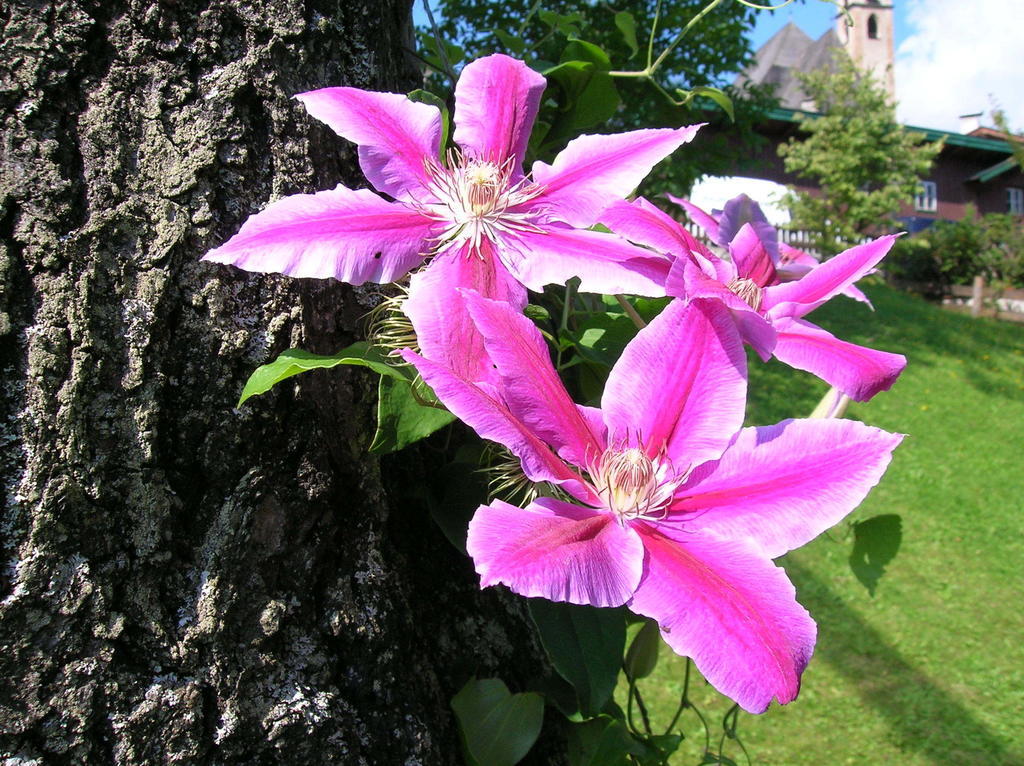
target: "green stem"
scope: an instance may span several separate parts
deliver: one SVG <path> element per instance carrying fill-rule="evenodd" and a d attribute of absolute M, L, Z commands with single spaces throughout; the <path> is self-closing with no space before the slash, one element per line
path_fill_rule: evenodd
<path fill-rule="evenodd" d="M 620 294 L 616 294 L 614 297 L 639 330 L 645 328 L 647 324 L 632 305 L 628 302 L 624 296 Z"/>
<path fill-rule="evenodd" d="M 449 78 L 454 86 L 456 82 L 457 78 L 450 62 L 447 57 L 446 48 L 442 40 L 439 29 L 435 21 L 429 1 L 430 0 L 422 0 L 422 4 L 428 18 L 438 51 L 438 54 L 446 71 L 445 73 Z"/>
<path fill-rule="evenodd" d="M 645 731 L 648 736 L 652 736 L 653 733 L 650 724 L 649 716 L 638 687 L 634 685 L 633 687 L 636 698 L 637 706 L 640 712 Z"/>
<path fill-rule="evenodd" d="M 713 0 L 709 4 L 691 19 L 676 37 L 673 41 L 648 68 L 651 75 L 657 70 L 667 57 L 697 23 L 725 0 Z"/>
<path fill-rule="evenodd" d="M 520 38 L 522 38 L 528 23 L 534 14 L 539 8 L 544 0 L 536 0 L 522 20 L 517 33 Z M 793 0 L 787 0 L 790 2 Z"/>
<path fill-rule="evenodd" d="M 684 678 L 684 685 L 679 704 L 671 721 L 664 734 L 670 734 L 678 721 L 682 713 L 690 704 L 688 698 L 688 690 L 690 678 L 691 662 L 690 658 L 686 658 L 686 668 Z"/>
<path fill-rule="evenodd" d="M 657 26 L 660 16 L 662 5 L 662 0 L 658 0 L 655 15 L 652 24 L 648 43 L 646 72 L 650 73 L 652 71 L 653 51 L 656 34 Z"/>

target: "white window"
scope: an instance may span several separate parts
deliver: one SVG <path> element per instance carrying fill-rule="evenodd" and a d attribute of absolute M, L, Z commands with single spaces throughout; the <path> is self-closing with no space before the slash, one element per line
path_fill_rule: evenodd
<path fill-rule="evenodd" d="M 935 182 L 929 181 L 921 181 L 921 191 L 915 196 L 914 203 L 916 211 L 929 212 L 935 212 L 937 208 L 937 187 Z"/>
<path fill-rule="evenodd" d="M 1024 215 L 1024 189 L 1020 188 L 1009 187 L 1007 190 L 1007 208 L 1009 213 L 1019 215 Z"/>

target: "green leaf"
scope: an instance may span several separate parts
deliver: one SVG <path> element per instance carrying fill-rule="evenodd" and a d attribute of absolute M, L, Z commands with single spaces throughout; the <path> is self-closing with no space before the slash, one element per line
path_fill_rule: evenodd
<path fill-rule="evenodd" d="M 310 370 L 330 368 L 339 365 L 355 365 L 367 367 L 383 375 L 402 379 L 406 376 L 397 368 L 388 363 L 380 350 L 365 342 L 357 342 L 330 356 L 323 356 L 297 349 L 289 349 L 281 353 L 273 362 L 260 366 L 253 372 L 243 388 L 237 407 L 253 396 L 263 394 L 284 379 Z"/>
<path fill-rule="evenodd" d="M 615 14 L 614 19 L 614 23 L 622 35 L 624 41 L 631 51 L 630 59 L 635 56 L 639 49 L 636 34 L 636 23 L 632 14 L 626 11 L 620 11 Z"/>
<path fill-rule="evenodd" d="M 636 680 L 649 676 L 657 664 L 659 648 L 661 643 L 660 632 L 657 622 L 653 620 L 648 620 L 638 626 L 631 625 L 629 631 L 633 636 L 626 654 L 624 665 L 627 677 Z"/>
<path fill-rule="evenodd" d="M 574 687 L 581 712 L 585 717 L 597 716 L 614 691 L 625 645 L 625 618 L 623 609 L 606 609 L 553 602 L 542 599 L 529 599 L 529 608 L 531 616 L 539 631 L 542 643 L 558 673 Z"/>
<path fill-rule="evenodd" d="M 440 111 L 442 119 L 442 129 L 439 152 L 440 157 L 443 158 L 446 147 L 448 144 L 450 133 L 450 113 L 444 100 L 435 94 L 422 89 L 417 89 L 408 93 L 407 97 L 414 102 L 426 104 L 437 107 Z"/>
<path fill-rule="evenodd" d="M 461 460 L 443 467 L 437 475 L 435 484 L 444 488 L 439 502 L 432 498 L 429 504 L 431 516 L 451 543 L 465 555 L 468 525 L 479 506 L 487 501 L 487 482 L 485 474 L 479 470 L 479 459 L 469 463 Z"/>
<path fill-rule="evenodd" d="M 540 320 L 545 321 L 550 320 L 550 313 L 545 307 L 534 304 L 527 304 L 524 309 L 524 314 L 532 320 Z"/>
<path fill-rule="evenodd" d="M 664 734 L 660 735 L 654 735 L 646 738 L 646 742 L 658 751 L 658 755 L 656 759 L 652 759 L 652 763 L 659 765 L 666 762 L 668 757 L 677 751 L 683 739 L 682 735 L 676 734 Z"/>
<path fill-rule="evenodd" d="M 578 25 L 585 20 L 579 12 L 564 15 L 548 10 L 540 10 L 538 13 L 538 18 L 552 29 L 568 37 L 576 37 L 579 33 L 579 29 Z"/>
<path fill-rule="evenodd" d="M 570 766 L 630 766 L 633 762 L 629 756 L 643 757 L 648 751 L 632 737 L 624 723 L 608 716 L 603 715 L 589 721 L 570 726 L 568 734 L 568 752 Z"/>
<path fill-rule="evenodd" d="M 494 29 L 493 33 L 511 54 L 521 58 L 523 52 L 526 48 L 526 43 L 521 37 L 513 35 L 501 29 Z"/>
<path fill-rule="evenodd" d="M 477 766 L 512 766 L 523 758 L 535 742 L 540 732 L 543 716 L 543 698 L 533 692 L 512 694 L 500 679 L 471 679 L 450 702 L 457 718 L 467 754 Z"/>
<path fill-rule="evenodd" d="M 853 524 L 854 545 L 849 558 L 850 567 L 857 578 L 873 597 L 878 583 L 885 571 L 885 567 L 894 559 L 901 545 L 902 535 L 901 517 L 896 514 L 883 514 Z"/>
<path fill-rule="evenodd" d="M 561 53 L 560 62 L 567 62 L 579 61 L 592 63 L 599 71 L 610 71 L 611 67 L 610 58 L 601 47 L 589 42 L 578 39 L 571 39 Z"/>
<path fill-rule="evenodd" d="M 584 319 L 576 333 L 567 332 L 580 354 L 586 359 L 602 365 L 610 369 L 615 363 L 628 343 L 637 334 L 637 329 L 630 318 L 623 314 L 596 313 Z"/>
<path fill-rule="evenodd" d="M 548 95 L 559 104 L 559 112 L 546 136 L 545 145 L 554 145 L 576 136 L 582 130 L 605 121 L 615 114 L 620 102 L 619 94 L 609 73 L 611 66 L 609 56 L 599 47 L 583 40 L 571 39 L 562 52 L 559 64 L 543 71 L 549 82 Z"/>
<path fill-rule="evenodd" d="M 453 421 L 455 417 L 448 411 L 419 403 L 408 379 L 382 376 L 379 385 L 377 428 L 369 452 L 384 454 L 396 451 L 424 438 Z"/>
<path fill-rule="evenodd" d="M 723 91 L 717 88 L 705 86 L 699 86 L 690 90 L 676 89 L 677 94 L 683 99 L 684 103 L 688 103 L 696 97 L 705 97 L 715 102 L 729 117 L 731 121 L 735 122 L 735 114 L 732 102 L 728 95 Z"/>

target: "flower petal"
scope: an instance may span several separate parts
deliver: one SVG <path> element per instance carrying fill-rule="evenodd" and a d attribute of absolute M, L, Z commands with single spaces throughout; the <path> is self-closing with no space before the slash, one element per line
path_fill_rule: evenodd
<path fill-rule="evenodd" d="M 718 301 L 728 307 L 744 341 L 753 347 L 762 360 L 766 361 L 771 357 L 776 341 L 776 334 L 771 324 L 740 297 L 728 289 L 714 272 L 717 266 L 720 275 L 732 279 L 729 275 L 733 265 L 712 255 L 707 258 L 695 254 L 692 258 L 676 260 L 666 281 L 666 289 L 669 295 L 689 300 L 706 299 Z"/>
<path fill-rule="evenodd" d="M 727 246 L 729 239 L 722 240 L 720 234 L 719 221 L 692 203 L 688 200 L 670 194 L 666 195 L 669 200 L 681 206 L 685 209 L 691 220 L 703 229 L 711 241 L 723 247 Z"/>
<path fill-rule="evenodd" d="M 488 356 L 500 375 L 500 390 L 502 398 L 516 417 L 542 439 L 554 447 L 562 458 L 578 466 L 586 466 L 604 451 L 604 444 L 592 430 L 589 422 L 570 398 L 552 364 L 548 347 L 536 326 L 528 318 L 506 303 L 486 299 L 475 293 L 466 291 L 465 301 L 478 331 L 482 334 Z"/>
<path fill-rule="evenodd" d="M 758 237 L 773 263 L 779 260 L 778 232 L 768 221 L 758 203 L 745 194 L 740 194 L 726 202 L 719 218 L 719 238 L 726 244 L 732 242 L 743 226 L 750 225 Z"/>
<path fill-rule="evenodd" d="M 557 457 L 543 441 L 513 415 L 511 411 L 489 391 L 488 385 L 478 385 L 407 349 L 401 352 L 402 358 L 415 367 L 443 404 L 457 417 L 475 430 L 481 437 L 504 445 L 521 461 L 524 472 L 531 481 L 556 483 L 597 506 L 601 501 L 582 482 L 579 476 Z"/>
<path fill-rule="evenodd" d="M 887 235 L 878 239 L 851 248 L 823 263 L 798 280 L 770 287 L 765 290 L 763 309 L 773 318 L 784 316 L 800 317 L 818 307 L 868 273 L 888 253 L 897 235 Z"/>
<path fill-rule="evenodd" d="M 556 217 L 574 226 L 585 227 L 596 223 L 602 210 L 616 200 L 623 198 L 639 185 L 655 165 L 684 143 L 692 140 L 700 124 L 676 129 L 646 129 L 611 135 L 583 135 L 571 141 L 555 158 L 551 166 L 541 162 L 535 163 L 532 170 L 533 180 L 546 188 L 536 202 L 545 206 Z"/>
<path fill-rule="evenodd" d="M 777 281 L 772 258 L 763 241 L 751 224 L 747 223 L 742 226 L 737 234 L 730 242 L 729 249 L 736 267 L 738 277 L 752 280 L 758 287 L 764 287 Z"/>
<path fill-rule="evenodd" d="M 694 301 L 687 305 L 677 300 L 672 303 L 628 344 L 609 375 L 602 399 L 602 407 L 609 429 L 608 444 L 643 444 L 652 458 L 664 449 L 679 471 L 720 456 L 741 425 L 744 415 L 746 388 L 746 361 L 741 341 L 727 309 L 715 301 Z"/>
<path fill-rule="evenodd" d="M 632 611 L 655 619 L 661 628 L 663 639 L 679 654 L 692 657 L 698 669 L 713 686 L 751 713 L 765 712 L 774 696 L 782 705 L 794 700 L 799 690 L 800 676 L 810 659 L 816 637 L 816 627 L 806 610 L 795 601 L 795 590 L 783 571 L 742 540 L 721 541 L 699 534 L 684 534 L 673 540 L 662 533 L 662 527 L 637 527 L 647 554 L 645 575 L 629 606 Z"/>
<path fill-rule="evenodd" d="M 773 426 L 743 429 L 721 459 L 697 468 L 679 492 L 665 524 L 690 532 L 710 531 L 722 539 L 748 538 L 772 559 L 805 544 L 852 512 L 879 481 L 891 459 L 891 453 L 903 438 L 853 420 L 788 420 Z"/>
<path fill-rule="evenodd" d="M 332 87 L 300 94 L 295 97 L 305 106 L 310 115 L 324 122 L 339 135 L 357 144 L 360 165 L 365 176 L 376 189 L 397 199 L 426 199 L 432 196 L 425 188 L 428 181 L 424 161 L 438 158 L 441 132 L 441 114 L 436 107 L 412 101 L 402 94 L 374 92 L 348 87 Z"/>
<path fill-rule="evenodd" d="M 620 200 L 615 202 L 603 211 L 599 221 L 617 234 L 635 243 L 652 248 L 657 252 L 680 257 L 689 257 L 691 252 L 710 255 L 706 247 L 697 240 L 676 221 L 647 200 L 641 197 L 631 202 Z"/>
<path fill-rule="evenodd" d="M 795 368 L 812 373 L 857 401 L 867 401 L 878 393 L 889 389 L 906 366 L 906 360 L 903 355 L 880 351 L 843 341 L 817 326 L 802 319 L 779 319 L 772 322 L 777 334 L 774 357 Z"/>
<path fill-rule="evenodd" d="M 522 596 L 541 597 L 555 601 L 606 607 L 623 605 L 632 595 L 643 572 L 644 551 L 638 536 L 632 529 L 620 526 L 611 515 L 548 498 L 541 498 L 524 509 L 499 501 L 480 507 L 469 525 L 467 549 L 481 578 L 481 588 L 500 583 Z"/>
<path fill-rule="evenodd" d="M 497 383 L 499 378 L 484 349 L 483 339 L 469 315 L 461 291 L 465 288 L 474 290 L 484 296 L 508 303 L 514 311 L 522 310 L 527 301 L 526 290 L 507 271 L 497 258 L 489 257 L 480 258 L 456 249 L 437 255 L 426 268 L 415 273 L 410 280 L 409 296 L 402 308 L 414 326 L 419 347 L 423 356 L 441 364 L 468 381 Z"/>
<path fill-rule="evenodd" d="M 387 202 L 368 190 L 353 190 L 339 186 L 332 190 L 289 196 L 272 203 L 261 212 L 251 216 L 228 242 L 206 254 L 204 260 L 234 265 L 247 271 L 281 273 L 295 277 L 333 278 L 356 286 L 367 281 L 386 283 L 401 277 L 422 260 L 434 222 L 404 204 Z"/>
<path fill-rule="evenodd" d="M 521 175 L 521 168 L 528 141 L 546 83 L 545 78 L 528 67 L 522 62 L 499 53 L 473 61 L 463 69 L 455 89 L 455 123 L 454 140 L 468 156 L 502 164 L 512 157 L 514 174 Z"/>
<path fill-rule="evenodd" d="M 574 276 L 581 278 L 580 291 L 607 294 L 624 293 L 656 297 L 665 295 L 664 286 L 671 264 L 669 258 L 635 246 L 614 235 L 552 225 L 541 232 L 518 232 L 514 237 L 509 235 L 501 243 L 500 256 L 511 273 L 530 289 L 541 292 L 545 284 L 563 284 Z"/>

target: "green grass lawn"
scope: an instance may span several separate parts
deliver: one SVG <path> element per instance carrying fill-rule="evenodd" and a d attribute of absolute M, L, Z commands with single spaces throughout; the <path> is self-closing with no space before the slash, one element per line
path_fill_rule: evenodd
<path fill-rule="evenodd" d="M 851 571 L 852 532 L 846 522 L 782 561 L 819 628 L 817 647 L 797 701 L 785 707 L 774 706 L 763 716 L 740 715 L 738 732 L 756 764 L 1024 764 L 1024 326 L 950 313 L 880 285 L 869 291 L 877 312 L 840 297 L 811 317 L 843 339 L 907 355 L 909 366 L 892 390 L 849 409 L 848 416 L 907 435 L 883 480 L 851 518 L 856 521 L 880 514 L 899 514 L 902 522 L 902 545 L 871 595 Z M 751 361 L 749 424 L 765 424 L 810 411 L 826 387 L 817 380 L 779 364 Z M 659 667 L 640 687 L 655 723 L 669 721 L 680 690 L 685 662 L 663 646 Z M 716 736 L 729 703 L 700 682 L 698 693 Z M 690 745 L 683 745 L 673 764 L 697 763 L 704 738 L 699 726 L 687 726 Z M 727 744 L 725 752 L 744 762 L 737 746 Z"/>

